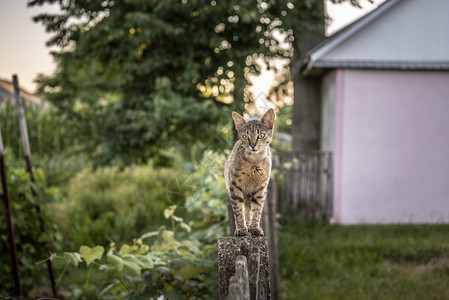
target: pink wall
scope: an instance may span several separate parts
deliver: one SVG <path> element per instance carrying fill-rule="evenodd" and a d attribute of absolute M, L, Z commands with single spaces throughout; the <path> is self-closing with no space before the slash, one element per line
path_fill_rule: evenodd
<path fill-rule="evenodd" d="M 334 221 L 345 224 L 364 223 L 424 223 L 449 222 L 449 72 L 391 71 L 352 70 L 338 70 L 336 79 L 337 93 L 336 120 Z"/>

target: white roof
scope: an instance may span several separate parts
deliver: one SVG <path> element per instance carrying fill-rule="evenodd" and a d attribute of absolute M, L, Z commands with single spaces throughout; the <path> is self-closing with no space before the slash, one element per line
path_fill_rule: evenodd
<path fill-rule="evenodd" d="M 2 96 L 7 98 L 14 99 L 14 92 L 15 94 L 13 83 L 5 79 L 0 78 L 0 102 L 2 97 Z M 31 104 L 35 105 L 40 106 L 44 103 L 43 102 L 39 96 L 35 94 L 32 94 L 20 87 L 20 93 L 21 97 Z"/>
<path fill-rule="evenodd" d="M 331 36 L 309 52 L 302 68 L 304 76 L 315 68 L 347 68 L 434 69 L 449 70 L 449 0 L 387 0 L 375 10 Z"/>

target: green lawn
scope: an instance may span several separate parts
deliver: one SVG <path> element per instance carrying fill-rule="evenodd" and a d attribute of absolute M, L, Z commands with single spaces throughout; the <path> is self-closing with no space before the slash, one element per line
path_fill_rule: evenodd
<path fill-rule="evenodd" d="M 449 225 L 421 226 L 348 226 L 314 225 L 297 223 L 283 226 L 279 232 L 280 263 L 281 267 L 282 299 L 423 299 L 449 299 Z"/>

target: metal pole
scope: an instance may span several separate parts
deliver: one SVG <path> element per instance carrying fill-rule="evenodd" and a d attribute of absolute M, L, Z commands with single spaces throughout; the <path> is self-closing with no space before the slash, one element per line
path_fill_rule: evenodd
<path fill-rule="evenodd" d="M 8 242 L 10 247 L 12 268 L 14 282 L 15 288 L 15 296 L 22 297 L 20 282 L 17 255 L 17 251 L 15 241 L 15 236 L 13 223 L 12 216 L 12 211 L 10 205 L 9 190 L 8 192 L 7 178 L 4 154 L 3 141 L 2 142 L 1 127 L 0 130 L 0 169 L 3 194 L 6 216 L 7 221 L 8 235 Z"/>
<path fill-rule="evenodd" d="M 35 178 L 33 173 L 31 161 L 31 154 L 28 135 L 27 127 L 26 122 L 25 113 L 20 95 L 20 90 L 19 88 L 17 75 L 14 74 L 12 78 L 14 87 L 15 93 L 14 93 L 16 105 L 18 111 L 19 123 L 22 140 L 22 144 L 27 170 L 30 176 L 30 180 L 35 183 Z M 50 279 L 53 294 L 54 298 L 57 298 L 57 293 L 54 275 L 52 264 L 51 260 L 47 260 L 47 267 Z M 36 208 L 40 224 L 40 228 L 43 234 L 45 231 L 45 226 L 41 214 L 40 206 L 37 203 Z M 36 192 L 32 187 L 31 189 L 33 196 L 37 196 Z"/>

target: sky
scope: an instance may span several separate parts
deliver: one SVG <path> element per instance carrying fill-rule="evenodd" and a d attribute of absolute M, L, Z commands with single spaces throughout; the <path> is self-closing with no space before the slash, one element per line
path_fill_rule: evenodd
<path fill-rule="evenodd" d="M 39 73 L 43 73 L 50 76 L 55 70 L 55 64 L 50 53 L 51 50 L 45 44 L 50 37 L 45 31 L 44 27 L 40 24 L 32 22 L 32 17 L 40 13 L 47 12 L 57 12 L 57 6 L 48 6 L 33 8 L 27 8 L 26 4 L 27 0 L 0 0 L 0 78 L 10 80 L 13 74 L 18 75 L 20 85 L 27 91 L 32 92 L 36 91 L 36 85 L 34 81 Z M 355 20 L 375 8 L 385 0 L 374 0 L 374 4 L 369 3 L 368 0 L 360 0 L 363 9 L 356 8 L 347 3 L 335 5 L 330 2 L 330 0 L 326 0 L 326 6 L 328 15 L 334 20 L 326 32 L 330 34 Z M 261 89 L 267 86 L 265 82 L 260 82 Z M 265 80 L 270 80 L 270 74 L 265 74 Z"/>

